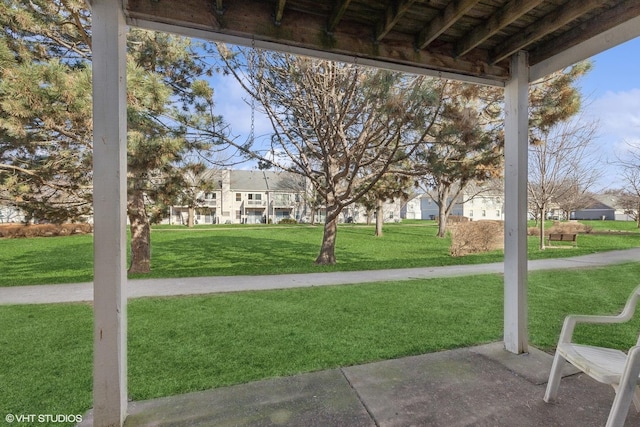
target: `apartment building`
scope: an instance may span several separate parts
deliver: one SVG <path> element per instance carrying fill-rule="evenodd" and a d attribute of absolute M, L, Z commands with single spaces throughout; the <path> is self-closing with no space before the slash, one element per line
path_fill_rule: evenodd
<path fill-rule="evenodd" d="M 25 217 L 23 212 L 18 208 L 11 205 L 5 204 L 0 204 L 0 223 L 20 223 L 25 221 Z"/>
<path fill-rule="evenodd" d="M 215 190 L 203 192 L 199 198 L 201 202 L 195 212 L 195 222 L 200 224 L 237 223 L 235 224 L 277 223 L 286 218 L 300 220 L 305 212 L 305 179 L 299 175 L 286 172 L 255 170 L 211 170 L 206 179 L 213 181 Z M 188 207 L 175 206 L 171 208 L 169 223 L 174 224 L 186 224 L 188 219 Z"/>
<path fill-rule="evenodd" d="M 287 172 L 255 170 L 210 170 L 205 178 L 213 183 L 213 189 L 197 196 L 200 202 L 194 213 L 195 224 L 243 224 L 278 223 L 284 219 L 293 219 L 299 222 L 311 222 L 322 223 L 325 219 L 325 211 L 323 206 L 312 209 L 309 202 L 312 191 L 311 184 L 302 176 Z M 344 208 L 338 222 L 367 223 L 371 214 L 370 221 L 375 221 L 374 215 L 359 205 L 355 204 Z M 187 206 L 172 206 L 167 223 L 173 224 L 187 224 L 189 211 Z M 400 201 L 392 201 L 384 203 L 383 218 L 385 222 L 400 221 Z"/>
<path fill-rule="evenodd" d="M 504 196 L 503 192 L 491 191 L 482 192 L 472 197 L 468 194 L 464 196 L 471 197 L 462 204 L 462 215 L 474 221 L 485 220 L 504 220 Z"/>
<path fill-rule="evenodd" d="M 461 196 L 455 202 L 452 209 L 451 215 L 458 216 L 464 216 L 474 221 L 485 220 L 504 220 L 504 194 L 498 189 L 483 189 L 476 186 L 472 186 Z M 402 210 L 402 217 L 408 219 L 435 220 L 439 214 L 439 209 L 432 196 L 425 193 L 416 196 L 407 202 Z M 450 199 L 447 203 L 451 203 Z"/>

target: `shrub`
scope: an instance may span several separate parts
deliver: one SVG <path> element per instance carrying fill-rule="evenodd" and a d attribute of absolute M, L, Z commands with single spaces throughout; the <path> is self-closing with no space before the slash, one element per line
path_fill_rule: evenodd
<path fill-rule="evenodd" d="M 548 236 L 550 234 L 587 234 L 591 233 L 593 228 L 592 226 L 573 221 L 565 222 L 555 221 L 551 227 L 545 228 L 545 236 Z M 528 227 L 528 236 L 535 236 L 539 237 L 539 227 Z"/>
<path fill-rule="evenodd" d="M 65 236 L 75 234 L 87 234 L 93 231 L 92 225 L 85 223 L 75 223 L 71 224 L 34 224 L 30 225 L 14 224 L 0 224 L 0 238 L 19 238 L 38 237 Z"/>
<path fill-rule="evenodd" d="M 555 221 L 552 227 L 549 228 L 545 234 L 549 234 L 553 233 L 555 234 L 559 233 L 574 234 L 588 234 L 593 230 L 592 226 L 586 225 L 575 221 L 563 222 Z"/>
<path fill-rule="evenodd" d="M 23 226 L 19 224 L 1 224 L 0 227 L 0 237 L 4 238 L 5 237 L 24 237 L 23 235 L 21 236 L 19 234 L 22 230 Z"/>
<path fill-rule="evenodd" d="M 468 254 L 486 252 L 502 249 L 504 248 L 504 225 L 502 221 L 497 221 L 483 220 L 485 221 L 467 222 L 462 222 L 457 224 L 451 228 L 451 241 L 450 254 L 453 256 L 463 256 Z"/>
<path fill-rule="evenodd" d="M 470 219 L 467 217 L 459 215 L 449 215 L 447 218 L 447 224 L 455 224 L 463 222 L 470 222 Z M 436 216 L 435 219 L 436 223 L 439 223 L 439 216 Z"/>
<path fill-rule="evenodd" d="M 297 224 L 297 222 L 295 219 L 291 218 L 283 218 L 277 223 L 282 224 Z"/>

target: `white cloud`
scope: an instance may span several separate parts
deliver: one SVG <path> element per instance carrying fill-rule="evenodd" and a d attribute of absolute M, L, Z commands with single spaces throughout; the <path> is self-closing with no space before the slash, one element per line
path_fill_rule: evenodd
<path fill-rule="evenodd" d="M 599 125 L 598 138 L 594 142 L 597 147 L 601 165 L 606 172 L 601 181 L 602 187 L 614 187 L 619 186 L 618 177 L 618 169 L 615 164 L 618 157 L 623 156 L 625 152 L 629 150 L 629 144 L 640 144 L 640 89 L 633 88 L 625 91 L 609 91 L 584 107 L 584 117 L 588 119 L 595 119 Z"/>
<path fill-rule="evenodd" d="M 640 138 L 640 89 L 632 89 L 632 90 L 621 92 L 608 92 L 586 107 L 587 114 L 599 120 L 601 133 L 607 140 L 621 142 Z"/>

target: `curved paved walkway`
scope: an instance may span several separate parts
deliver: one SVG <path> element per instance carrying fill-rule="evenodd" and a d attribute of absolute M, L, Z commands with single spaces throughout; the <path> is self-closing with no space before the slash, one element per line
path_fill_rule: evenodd
<path fill-rule="evenodd" d="M 221 276 L 205 277 L 129 280 L 129 298 L 156 296 L 167 296 L 275 289 L 376 282 L 462 276 L 466 275 L 503 273 L 504 263 L 500 263 L 380 270 L 275 275 L 261 276 Z M 19 304 L 36 304 L 93 301 L 93 283 L 87 283 L 9 287 L 0 287 L 0 305 Z M 631 249 L 612 251 L 572 257 L 529 261 L 528 271 L 557 269 L 590 268 L 620 263 L 640 261 L 640 247 Z"/>

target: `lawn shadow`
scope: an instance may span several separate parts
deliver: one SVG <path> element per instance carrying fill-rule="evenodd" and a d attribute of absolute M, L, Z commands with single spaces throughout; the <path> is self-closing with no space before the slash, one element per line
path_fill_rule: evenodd
<path fill-rule="evenodd" d="M 318 253 L 320 245 L 290 240 L 271 238 L 246 233 L 240 236 L 214 233 L 206 235 L 190 236 L 182 238 L 156 242 L 152 239 L 152 271 L 168 277 L 189 276 L 196 276 L 206 272 L 209 275 L 237 275 L 270 274 L 276 268 L 285 272 L 309 269 Z"/>
<path fill-rule="evenodd" d="M 19 286 L 45 283 L 49 284 L 62 283 L 85 282 L 93 280 L 93 250 L 92 239 L 85 236 L 67 236 L 63 237 L 53 237 L 33 238 L 29 240 L 38 242 L 43 239 L 65 239 L 65 244 L 61 246 L 57 245 L 52 241 L 45 244 L 34 244 L 32 249 L 25 248 L 12 254 L 8 253 L 3 255 L 3 262 L 9 263 L 12 267 L 4 269 L 0 286 Z M 69 243 L 68 239 L 78 238 L 76 243 Z M 64 250 L 63 256 L 59 253 Z"/>

